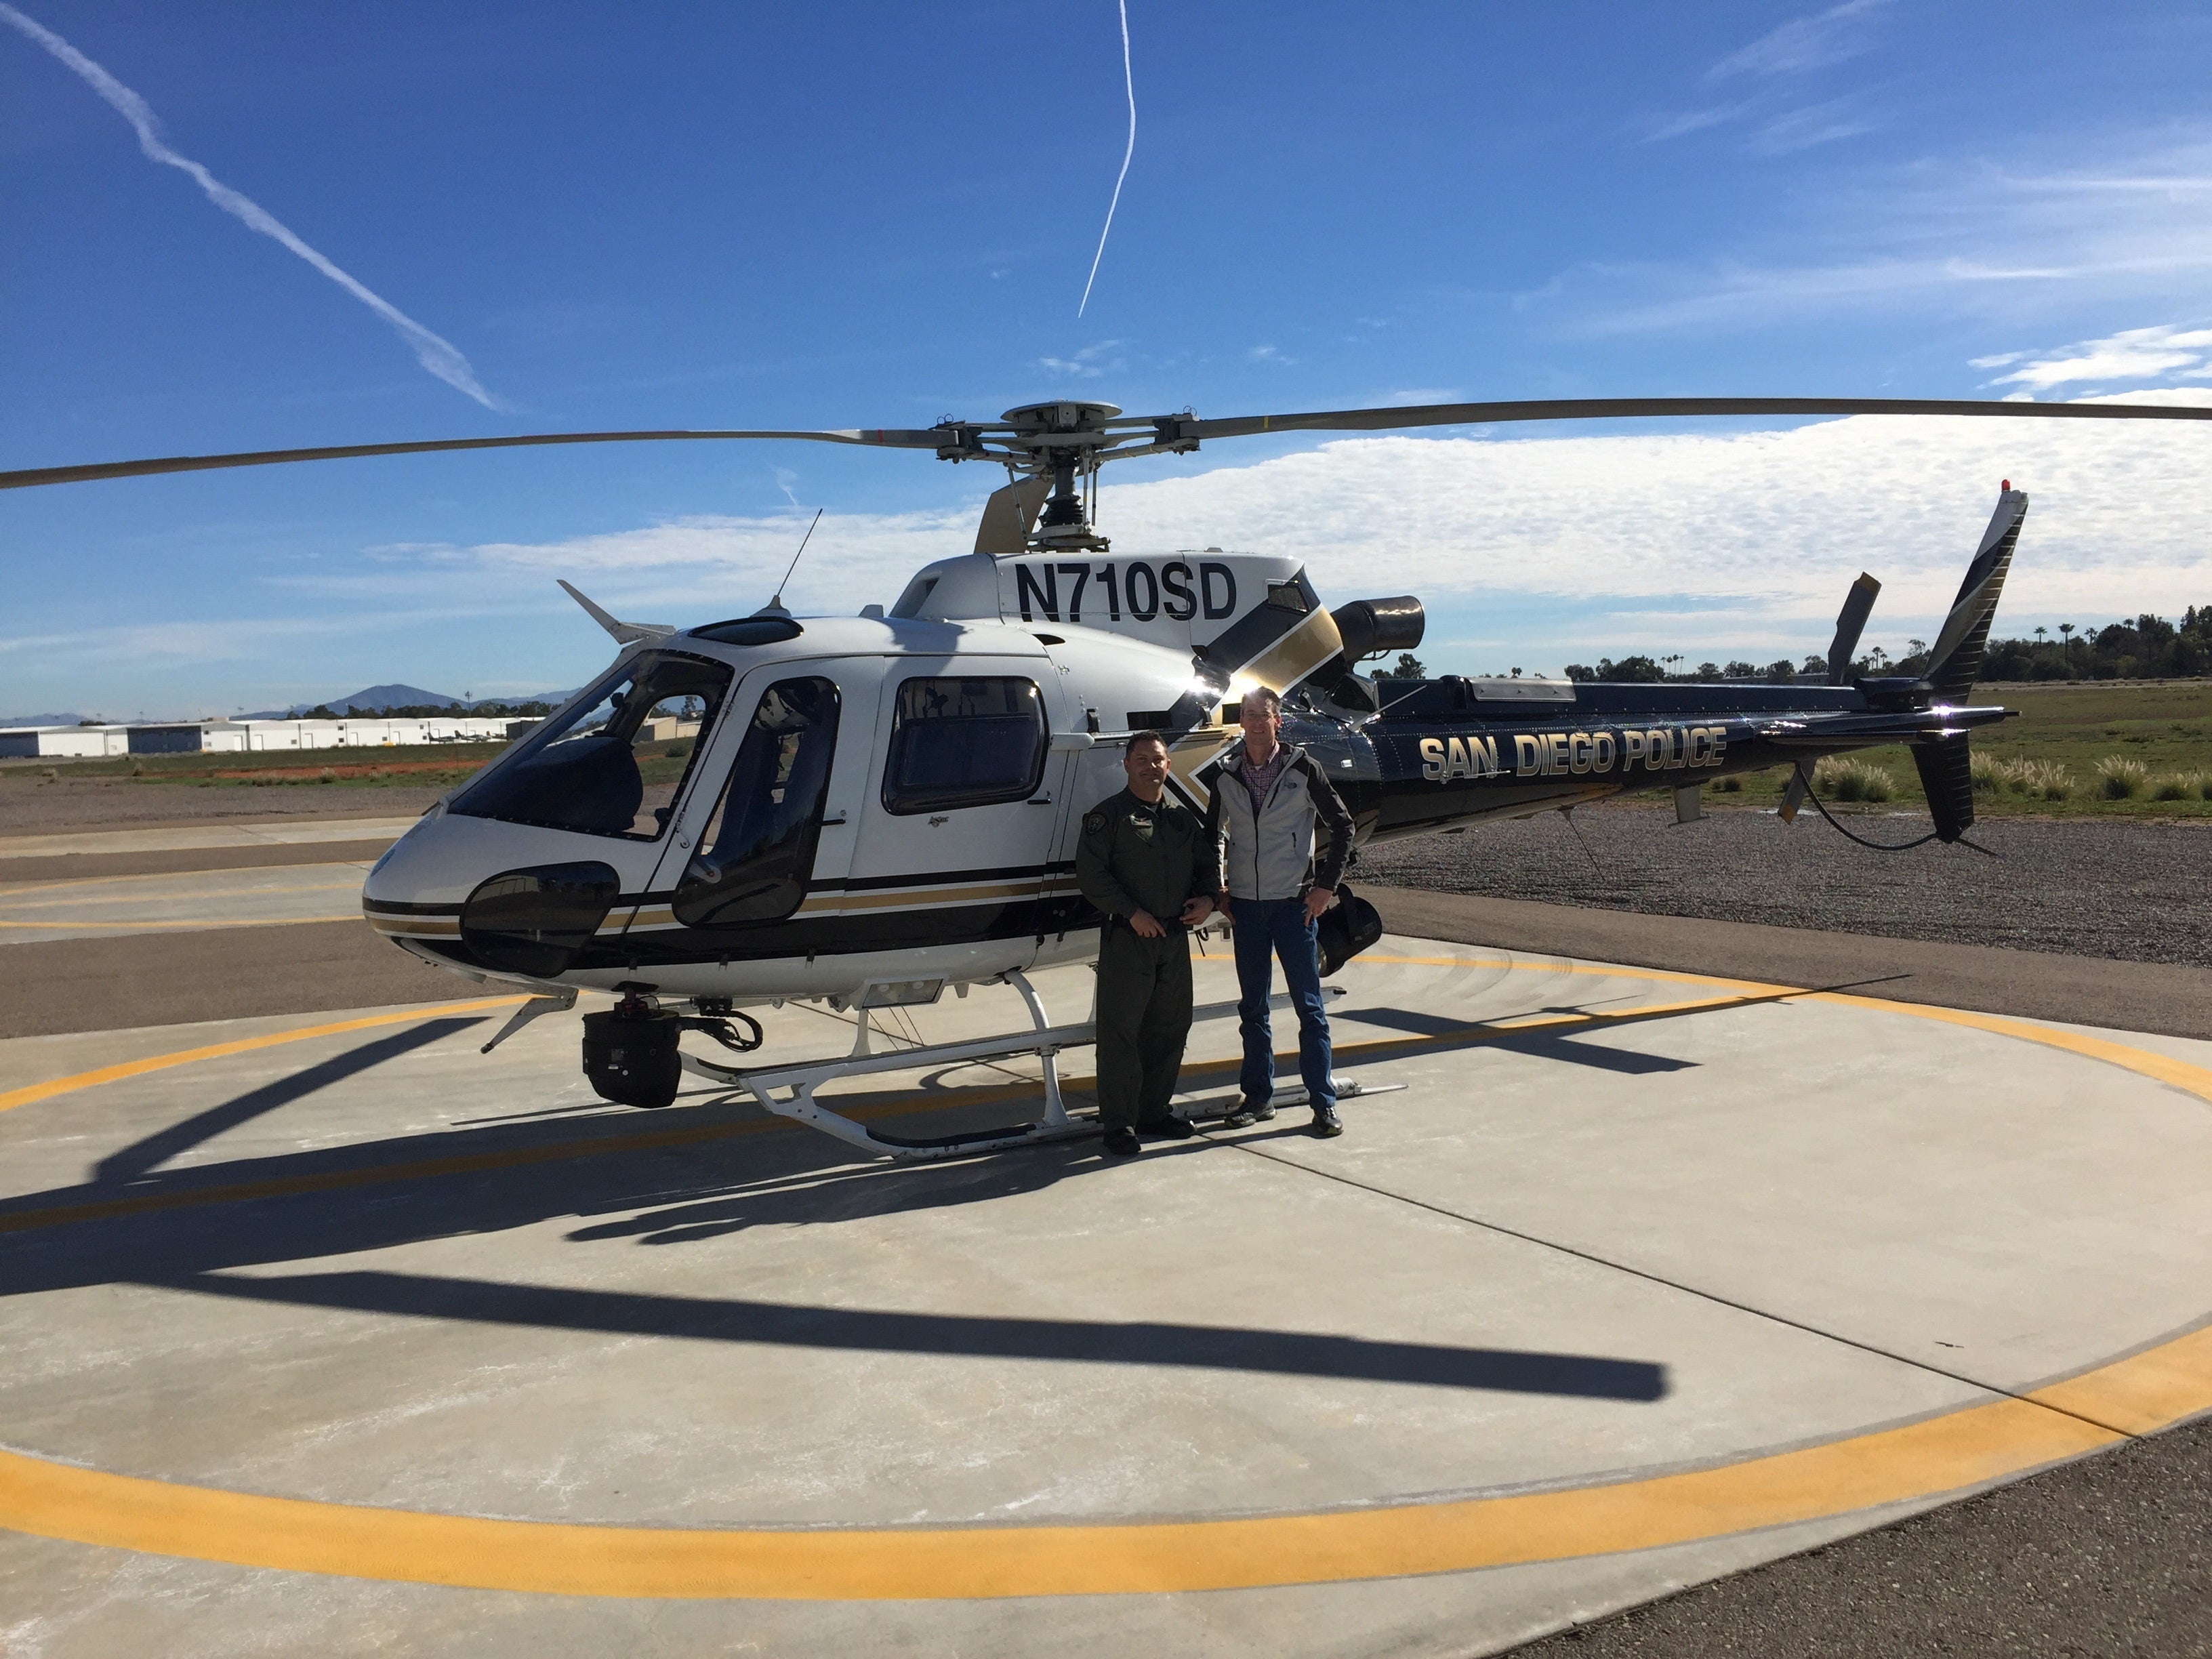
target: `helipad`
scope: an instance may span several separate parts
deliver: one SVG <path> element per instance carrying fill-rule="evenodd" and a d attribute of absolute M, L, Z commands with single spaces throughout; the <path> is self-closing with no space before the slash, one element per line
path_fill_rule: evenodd
<path fill-rule="evenodd" d="M 2211 1409 L 2212 1043 L 2118 1033 L 1678 975 L 1391 939 L 1344 973 L 1339 1071 L 1409 1087 L 1348 1104 L 1343 1139 L 1306 1138 L 1299 1112 L 1109 1165 L 1086 1141 L 948 1164 L 888 1166 L 713 1091 L 655 1115 L 602 1107 L 578 1073 L 574 1018 L 541 1020 L 488 1059 L 475 1052 L 508 1006 L 496 1000 L 7 1042 L 0 1067 L 0 1632 L 40 1654 L 427 1648 L 595 1655 L 654 1640 L 685 1650 L 1346 1654 L 1478 1651 L 1889 1518 Z M 1001 1121 L 1029 1077 L 981 1069 L 848 1088 L 852 1110 L 910 1123 Z M 850 1027 L 794 1006 L 770 1016 L 769 1060 L 842 1052 Z M 918 1016 L 931 1039 L 1018 1024 L 1012 993 L 992 988 Z M 1185 1079 L 1201 1103 L 1231 1089 L 1231 1026 L 1200 1027 Z M 1079 1018 L 1088 970 L 1042 976 L 1048 1001 Z M 1200 964 L 1200 997 L 1232 994 L 1220 957 Z"/>

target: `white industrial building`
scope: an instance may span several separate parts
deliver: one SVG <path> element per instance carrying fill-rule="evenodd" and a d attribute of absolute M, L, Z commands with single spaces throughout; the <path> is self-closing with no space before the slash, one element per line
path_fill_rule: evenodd
<path fill-rule="evenodd" d="M 536 718 L 497 716 L 423 717 L 362 716 L 336 719 L 282 719 L 0 728 L 0 758 L 94 758 L 134 755 L 225 752 L 236 753 L 428 745 L 506 741 L 539 723 Z"/>

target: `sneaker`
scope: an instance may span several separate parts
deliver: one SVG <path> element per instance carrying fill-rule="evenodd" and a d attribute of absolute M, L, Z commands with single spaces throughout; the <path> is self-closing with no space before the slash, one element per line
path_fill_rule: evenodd
<path fill-rule="evenodd" d="M 1254 1102 L 1246 1097 L 1224 1121 L 1224 1127 L 1230 1128 L 1242 1128 L 1260 1121 L 1273 1120 L 1276 1110 L 1271 1104 Z"/>
<path fill-rule="evenodd" d="M 1164 1119 L 1139 1124 L 1137 1132 L 1140 1137 L 1170 1139 L 1186 1139 L 1195 1134 L 1194 1127 L 1189 1121 L 1181 1117 L 1171 1115 Z"/>
<path fill-rule="evenodd" d="M 1116 1157 L 1128 1157 L 1137 1155 L 1142 1148 L 1136 1129 L 1125 1125 L 1107 1130 L 1103 1141 L 1103 1149 L 1108 1155 Z"/>
<path fill-rule="evenodd" d="M 1310 1128 L 1313 1134 L 1319 1138 L 1332 1138 L 1340 1135 L 1344 1130 L 1334 1104 L 1315 1107 Z"/>

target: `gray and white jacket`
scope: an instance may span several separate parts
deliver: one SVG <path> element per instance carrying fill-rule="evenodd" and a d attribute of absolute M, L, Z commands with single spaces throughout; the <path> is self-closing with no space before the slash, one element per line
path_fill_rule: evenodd
<path fill-rule="evenodd" d="M 1327 776 L 1303 748 L 1285 744 L 1285 763 L 1257 813 L 1242 773 L 1248 752 L 1241 742 L 1216 764 L 1206 829 L 1209 838 L 1218 838 L 1225 885 L 1232 899 L 1273 900 L 1300 898 L 1315 885 L 1334 890 L 1340 882 L 1352 845 L 1353 820 Z M 1316 830 L 1317 821 L 1327 834 L 1316 866 Z"/>

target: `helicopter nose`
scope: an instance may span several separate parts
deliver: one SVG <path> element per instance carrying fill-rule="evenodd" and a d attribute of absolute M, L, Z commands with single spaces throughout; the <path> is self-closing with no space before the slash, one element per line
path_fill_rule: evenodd
<path fill-rule="evenodd" d="M 416 824 L 374 867 L 363 888 L 363 915 L 379 933 L 459 968 L 535 980 L 552 979 L 565 971 L 593 938 L 619 893 L 619 877 L 611 866 L 591 860 L 516 865 L 514 847 L 489 821 L 441 814 Z"/>

